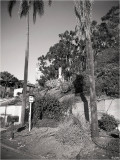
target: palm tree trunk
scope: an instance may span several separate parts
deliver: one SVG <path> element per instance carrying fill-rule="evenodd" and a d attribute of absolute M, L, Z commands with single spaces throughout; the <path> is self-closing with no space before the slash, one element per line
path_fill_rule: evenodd
<path fill-rule="evenodd" d="M 7 85 L 7 81 L 5 84 L 4 92 L 4 96 L 3 96 L 5 99 L 6 95 Z"/>
<path fill-rule="evenodd" d="M 25 59 L 24 74 L 24 79 L 23 92 L 22 107 L 21 118 L 21 122 L 23 126 L 24 124 L 25 115 L 26 101 L 27 97 L 25 96 L 27 96 L 26 91 L 27 93 L 27 86 L 28 72 L 28 66 L 29 52 L 29 11 L 28 9 L 27 22 L 27 48 L 25 54 Z"/>
<path fill-rule="evenodd" d="M 87 57 L 89 71 L 89 75 L 90 89 L 90 98 L 91 114 L 91 135 L 94 139 L 94 137 L 98 137 L 99 135 L 98 129 L 98 125 L 97 110 L 96 95 L 95 88 L 95 84 L 94 69 L 94 59 L 93 54 L 92 45 L 90 37 L 87 37 L 86 41 Z"/>

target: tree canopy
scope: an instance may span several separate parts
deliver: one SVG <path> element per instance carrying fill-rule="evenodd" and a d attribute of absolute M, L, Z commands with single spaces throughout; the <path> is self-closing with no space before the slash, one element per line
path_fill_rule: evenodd
<path fill-rule="evenodd" d="M 1 83 L 1 85 L 7 87 L 12 87 L 19 86 L 21 84 L 20 80 L 17 79 L 19 78 L 17 78 L 13 75 L 10 73 L 6 71 L 2 72 L 0 72 L 1 81 L 0 79 Z"/>
<path fill-rule="evenodd" d="M 119 80 L 118 74 L 119 68 L 119 34 L 119 8 L 120 7 L 116 6 L 109 9 L 111 10 L 106 13 L 106 15 L 101 18 L 102 22 L 99 24 L 95 21 L 94 20 L 91 24 L 91 30 L 92 34 L 91 38 L 94 54 L 95 67 L 95 71 L 96 87 L 97 95 L 103 95 L 101 94 L 105 93 L 108 95 L 114 96 L 118 96 L 119 84 L 118 86 Z M 63 73 L 66 78 L 66 80 L 69 76 L 73 76 L 73 74 L 78 72 L 83 74 L 86 81 L 86 85 L 85 89 L 87 92 L 89 87 L 88 76 L 88 72 L 86 55 L 85 44 L 86 46 L 85 40 L 79 40 L 76 31 L 66 31 L 63 33 L 59 34 L 59 38 L 60 38 L 59 42 L 50 47 L 49 52 L 45 55 L 43 55 L 38 58 L 39 66 L 40 71 L 43 73 L 42 78 L 41 76 L 40 81 L 45 81 L 59 77 L 58 76 L 58 68 L 62 66 Z"/>

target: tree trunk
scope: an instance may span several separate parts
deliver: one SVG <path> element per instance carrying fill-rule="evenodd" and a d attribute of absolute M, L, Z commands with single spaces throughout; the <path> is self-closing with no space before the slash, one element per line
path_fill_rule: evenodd
<path fill-rule="evenodd" d="M 94 63 L 93 52 L 91 38 L 91 18 L 92 4 L 92 0 L 75 0 L 75 12 L 77 17 L 79 29 L 79 35 L 80 39 L 83 38 L 85 38 L 86 42 L 86 46 L 87 58 L 89 72 L 90 90 L 90 97 L 91 115 L 91 136 L 93 137 L 97 137 L 99 136 L 98 127 L 97 110 L 96 97 L 95 90 L 95 86 L 94 69 Z"/>
<path fill-rule="evenodd" d="M 87 55 L 88 65 L 89 73 L 90 89 L 90 98 L 91 114 L 91 135 L 94 139 L 94 137 L 98 137 L 99 135 L 98 129 L 98 125 L 97 110 L 96 96 L 95 89 L 95 85 L 94 70 L 94 61 L 93 54 L 92 45 L 90 37 L 88 39 L 87 37 L 86 43 Z"/>
<path fill-rule="evenodd" d="M 27 96 L 26 98 L 27 93 L 26 95 L 27 90 L 27 86 L 28 72 L 28 66 L 29 52 L 29 12 L 28 10 L 27 21 L 27 48 L 25 54 L 25 59 L 24 74 L 24 79 L 23 92 L 22 107 L 21 118 L 21 122 L 23 126 L 24 124 L 25 114 L 26 102 Z"/>
<path fill-rule="evenodd" d="M 5 98 L 6 96 L 7 84 L 6 82 L 5 84 L 4 93 L 3 97 Z"/>
<path fill-rule="evenodd" d="M 59 73 L 58 74 L 58 78 L 61 79 L 62 79 L 62 67 L 59 67 L 58 71 Z"/>

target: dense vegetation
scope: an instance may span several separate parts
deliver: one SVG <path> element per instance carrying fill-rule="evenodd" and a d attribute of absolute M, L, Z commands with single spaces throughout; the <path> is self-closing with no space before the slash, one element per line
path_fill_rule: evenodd
<path fill-rule="evenodd" d="M 101 18 L 102 22 L 98 25 L 96 21 L 93 21 L 91 25 L 92 37 L 91 37 L 94 53 L 95 69 L 96 91 L 97 95 L 107 94 L 105 95 L 110 96 L 118 97 L 119 93 L 119 72 L 118 74 L 119 68 L 119 34 L 119 30 L 118 26 L 119 22 L 119 8 L 120 7 L 116 6 L 111 8 L 107 14 Z M 58 78 L 58 73 L 59 67 L 62 67 L 62 75 L 66 81 L 73 81 L 74 77 L 75 76 L 73 75 L 78 73 L 83 75 L 85 80 L 84 91 L 89 94 L 89 89 L 88 72 L 86 51 L 85 48 L 86 42 L 82 40 L 78 40 L 77 32 L 75 31 L 65 31 L 64 33 L 60 34 L 59 35 L 60 41 L 51 47 L 46 55 L 43 55 L 38 58 L 39 69 L 42 73 L 42 75 L 38 81 L 41 86 L 45 86 L 45 82 L 48 80 L 54 79 Z"/>
<path fill-rule="evenodd" d="M 50 96 L 44 96 L 40 97 L 36 97 L 36 100 L 34 104 L 33 105 L 33 111 L 32 122 L 34 127 L 38 121 L 39 120 L 44 118 L 51 119 L 60 120 L 60 119 L 62 116 L 62 105 L 61 107 L 59 100 L 58 102 L 57 98 Z"/>

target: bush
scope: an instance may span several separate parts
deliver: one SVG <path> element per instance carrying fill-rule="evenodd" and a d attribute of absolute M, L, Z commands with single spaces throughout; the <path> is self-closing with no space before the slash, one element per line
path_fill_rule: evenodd
<path fill-rule="evenodd" d="M 51 88 L 49 89 L 56 88 L 58 85 L 58 79 L 54 79 L 52 80 L 48 80 L 45 84 L 46 87 Z"/>
<path fill-rule="evenodd" d="M 118 124 L 116 119 L 112 116 L 107 114 L 103 114 L 103 116 L 101 118 L 98 122 L 100 128 L 104 130 L 109 132 L 113 130 L 117 127 Z"/>
<path fill-rule="evenodd" d="M 70 91 L 72 89 L 72 85 L 71 82 L 64 81 L 66 82 L 61 82 L 60 84 L 60 88 L 62 93 L 66 93 Z"/>
<path fill-rule="evenodd" d="M 33 108 L 32 122 L 34 126 L 36 126 L 34 125 L 38 122 L 37 121 L 43 118 L 53 119 L 57 120 L 61 120 L 60 119 L 62 115 L 62 108 L 59 101 L 56 98 L 49 95 L 50 96 L 40 97 L 36 97 L 36 99 L 35 103 L 34 103 L 32 108 Z"/>

